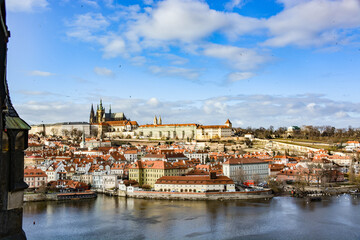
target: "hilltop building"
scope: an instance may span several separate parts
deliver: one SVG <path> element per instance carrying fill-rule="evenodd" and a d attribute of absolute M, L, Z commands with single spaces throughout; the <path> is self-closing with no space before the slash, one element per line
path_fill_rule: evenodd
<path fill-rule="evenodd" d="M 90 118 L 89 120 L 90 124 L 97 124 L 105 122 L 114 121 L 125 121 L 130 119 L 127 119 L 123 112 L 117 113 L 112 113 L 111 110 L 111 105 L 110 105 L 108 114 L 105 111 L 105 109 L 102 104 L 102 100 L 100 98 L 100 104 L 97 105 L 97 110 L 95 114 L 94 109 L 92 104 L 91 108 L 90 113 Z"/>
<path fill-rule="evenodd" d="M 162 139 L 160 138 L 171 139 L 192 139 L 203 140 L 219 138 L 227 137 L 231 137 L 233 134 L 232 128 L 232 124 L 228 118 L 224 125 L 202 125 L 193 123 L 179 124 L 162 124 L 161 117 L 157 118 L 155 115 L 153 124 L 141 125 L 136 131 L 136 136 L 147 138 Z"/>
<path fill-rule="evenodd" d="M 46 124 L 32 125 L 29 134 L 41 134 L 45 136 L 69 136 L 76 132 L 78 133 L 83 132 L 86 136 L 90 136 L 90 127 L 89 123 L 85 122 L 61 122 L 63 123 Z"/>
<path fill-rule="evenodd" d="M 100 98 L 100 104 L 97 105 L 97 109 L 95 114 L 95 112 L 92 104 L 91 107 L 89 120 L 90 124 L 90 130 L 94 136 L 95 131 L 98 138 L 107 137 L 111 138 L 122 137 L 131 137 L 135 136 L 133 130 L 137 129 L 139 125 L 136 121 L 132 121 L 126 117 L 123 112 L 116 113 L 112 113 L 111 108 L 111 104 L 107 114 Z"/>

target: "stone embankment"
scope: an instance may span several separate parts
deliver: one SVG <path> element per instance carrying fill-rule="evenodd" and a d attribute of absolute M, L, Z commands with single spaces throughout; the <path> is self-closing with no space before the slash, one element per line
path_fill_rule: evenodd
<path fill-rule="evenodd" d="M 133 198 L 147 199 L 168 200 L 221 200 L 219 201 L 226 200 L 237 200 L 260 199 L 268 199 L 273 197 L 271 190 L 266 190 L 262 191 L 238 192 L 219 192 L 197 193 L 192 193 L 170 192 L 141 191 L 127 192 L 123 191 L 111 192 L 113 193 L 103 192 L 110 195 L 126 197 Z"/>
<path fill-rule="evenodd" d="M 24 202 L 44 201 L 55 201 L 57 200 L 57 196 L 56 194 L 52 194 L 36 193 L 31 193 L 27 194 L 24 194 Z"/>
<path fill-rule="evenodd" d="M 30 193 L 24 194 L 24 199 L 23 197 L 24 202 L 46 201 L 56 201 L 71 200 L 88 199 L 95 198 L 97 197 L 96 193 L 92 192 L 75 192 L 73 193 L 51 193 L 53 194 L 47 193 L 49 194 L 41 193 Z"/>
<path fill-rule="evenodd" d="M 289 191 L 292 196 L 301 197 L 316 195 L 319 196 L 331 196 L 343 194 L 350 194 L 354 192 L 354 191 L 358 191 L 358 187 L 354 185 L 347 185 L 349 186 L 331 187 L 326 188 L 312 187 L 307 187 L 302 191 L 298 191 L 297 192 L 295 188 L 289 190 Z"/>

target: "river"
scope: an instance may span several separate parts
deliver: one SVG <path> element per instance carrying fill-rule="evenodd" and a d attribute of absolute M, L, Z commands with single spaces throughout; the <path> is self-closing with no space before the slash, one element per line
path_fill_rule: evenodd
<path fill-rule="evenodd" d="M 63 202 L 33 202 L 25 203 L 23 227 L 28 239 L 57 239 L 61 240 L 84 239 L 220 239 L 360 239 L 360 197 L 345 195 L 328 198 L 320 202 L 309 202 L 305 199 L 299 199 L 288 197 L 276 197 L 270 200 L 242 201 L 180 201 L 129 199 L 105 196 L 100 194 L 97 199 Z"/>

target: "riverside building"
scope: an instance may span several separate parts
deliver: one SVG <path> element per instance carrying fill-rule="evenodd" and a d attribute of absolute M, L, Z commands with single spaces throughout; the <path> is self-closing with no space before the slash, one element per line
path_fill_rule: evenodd
<path fill-rule="evenodd" d="M 223 163 L 223 174 L 238 183 L 240 179 L 243 181 L 254 180 L 265 181 L 270 174 L 269 163 L 268 161 L 255 158 L 231 158 Z"/>
<path fill-rule="evenodd" d="M 215 172 L 207 176 L 164 176 L 158 179 L 155 184 L 155 191 L 174 192 L 182 192 L 186 193 L 197 192 L 224 192 L 228 191 L 233 192 L 235 191 L 235 185 L 233 181 L 229 178 L 225 176 L 216 176 Z"/>

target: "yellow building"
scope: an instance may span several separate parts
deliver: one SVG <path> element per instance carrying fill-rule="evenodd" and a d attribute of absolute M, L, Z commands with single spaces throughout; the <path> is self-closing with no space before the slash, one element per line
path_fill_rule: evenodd
<path fill-rule="evenodd" d="M 155 182 L 160 178 L 164 176 L 180 176 L 188 172 L 189 168 L 185 165 L 177 164 L 175 167 L 172 163 L 161 161 L 136 161 L 129 169 L 129 180 L 136 180 L 140 186 L 147 185 L 154 187 Z"/>

